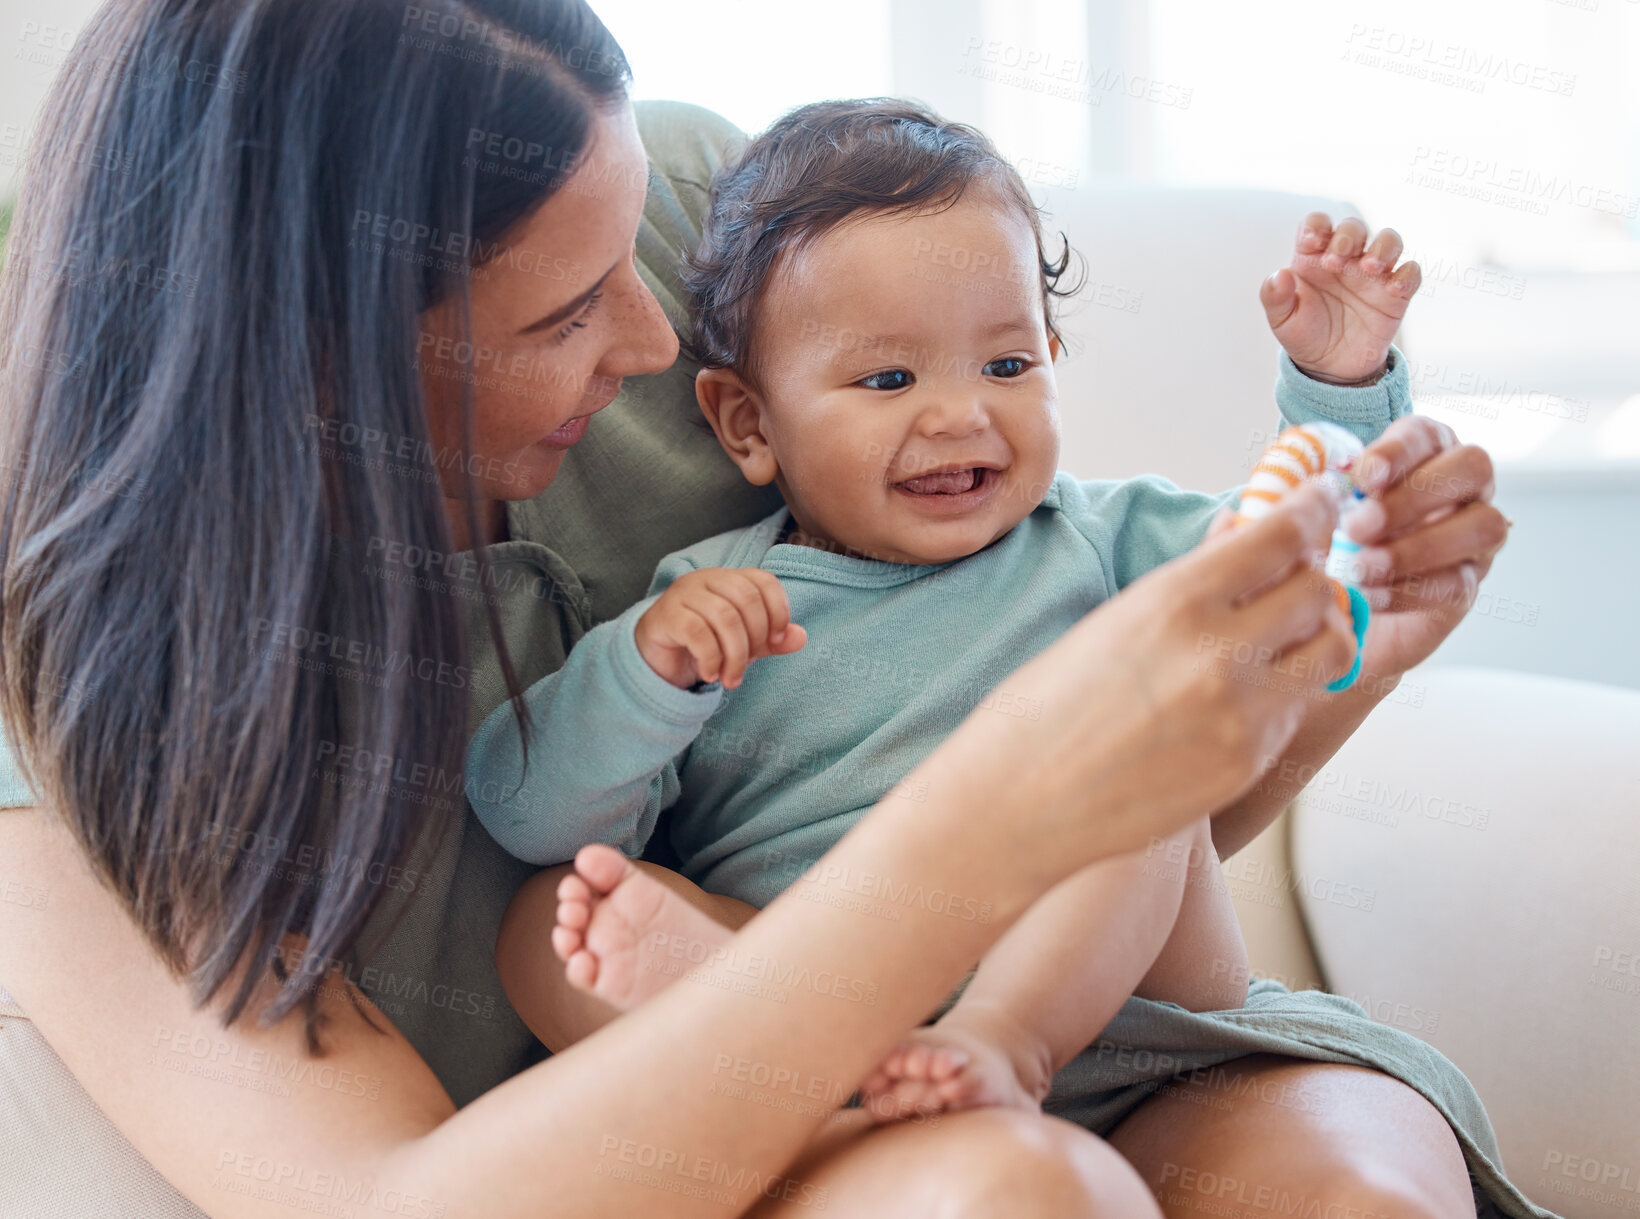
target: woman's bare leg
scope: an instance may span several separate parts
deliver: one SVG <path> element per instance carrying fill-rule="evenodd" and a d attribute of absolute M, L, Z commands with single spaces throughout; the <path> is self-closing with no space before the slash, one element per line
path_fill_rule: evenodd
<path fill-rule="evenodd" d="M 839 1122 L 826 1126 L 782 1182 L 764 1192 L 774 1195 L 747 1214 L 749 1219 L 792 1219 L 821 1213 L 841 1219 L 880 1219 L 884 1216 L 913 1216 L 917 1219 L 1161 1219 L 1155 1202 L 1139 1175 L 1105 1142 L 1064 1120 L 1021 1110 L 993 1108 L 938 1115 L 926 1121 L 876 1126 L 860 1111 L 842 1111 Z"/>
<path fill-rule="evenodd" d="M 556 922 L 559 883 L 574 870 L 567 864 L 545 869 L 524 884 L 507 909 L 498 934 L 496 953 L 497 969 L 510 1003 L 534 1034 L 554 1053 L 603 1027 L 624 1010 L 566 981 L 564 963 L 555 953 L 549 940 Z M 677 873 L 639 861 L 635 866 L 713 921 L 724 940 L 757 913 L 756 908 L 728 897 L 706 893 Z M 716 933 L 702 921 L 691 939 L 710 940 Z"/>
<path fill-rule="evenodd" d="M 1255 1055 L 1226 1063 L 1189 1082 L 1170 1084 L 1134 1111 L 1110 1136 L 1110 1144 L 1134 1165 L 1169 1217 L 1199 1216 L 1209 1206 L 1250 1219 L 1308 1213 L 1360 1215 L 1363 1219 L 1451 1219 L 1474 1214 L 1473 1196 L 1463 1155 L 1448 1124 L 1425 1099 L 1393 1077 L 1366 1068 L 1309 1062 L 1275 1055 Z"/>

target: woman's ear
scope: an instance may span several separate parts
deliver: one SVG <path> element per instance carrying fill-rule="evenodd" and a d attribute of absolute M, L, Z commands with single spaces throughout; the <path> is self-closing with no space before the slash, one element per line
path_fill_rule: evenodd
<path fill-rule="evenodd" d="M 732 369 L 703 367 L 696 375 L 697 401 L 724 449 L 750 483 L 760 486 L 773 482 L 778 472 L 778 464 L 766 436 L 765 405 L 759 393 Z"/>

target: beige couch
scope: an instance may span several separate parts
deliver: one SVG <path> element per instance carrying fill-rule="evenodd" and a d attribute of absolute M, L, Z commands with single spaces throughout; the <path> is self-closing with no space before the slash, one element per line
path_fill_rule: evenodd
<path fill-rule="evenodd" d="M 1640 692 L 1498 669 L 1442 667 L 1438 654 L 1379 709 L 1277 824 L 1224 866 L 1257 971 L 1294 987 L 1323 986 L 1354 997 L 1376 1017 L 1425 1039 L 1464 1069 L 1488 1107 L 1511 1178 L 1544 1207 L 1573 1219 L 1640 1217 Z M 1286 262 L 1299 221 L 1308 210 L 1351 211 L 1336 201 L 1263 192 L 1083 188 L 1048 200 L 1053 222 L 1087 258 L 1091 291 L 1065 318 L 1070 356 L 1059 368 L 1065 437 L 1064 467 L 1086 477 L 1117 477 L 1154 469 L 1189 487 L 1218 488 L 1237 484 L 1271 432 L 1275 348 L 1255 296 L 1261 278 Z M 1635 614 L 1632 606 L 1603 604 L 1591 589 L 1587 614 Z M 1508 470 L 1499 470 L 1499 503 L 1507 502 Z"/>

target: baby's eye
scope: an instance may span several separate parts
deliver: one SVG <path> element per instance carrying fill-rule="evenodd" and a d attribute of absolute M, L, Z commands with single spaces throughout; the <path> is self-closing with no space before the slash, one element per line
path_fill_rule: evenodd
<path fill-rule="evenodd" d="M 901 369 L 894 369 L 872 374 L 862 379 L 858 384 L 868 389 L 889 391 L 903 389 L 912 384 L 912 377 L 908 370 Z"/>
<path fill-rule="evenodd" d="M 1009 356 L 994 360 L 985 366 L 984 373 L 988 376 L 1007 378 L 1012 378 L 1021 375 L 1028 368 L 1027 361 L 1020 357 Z"/>

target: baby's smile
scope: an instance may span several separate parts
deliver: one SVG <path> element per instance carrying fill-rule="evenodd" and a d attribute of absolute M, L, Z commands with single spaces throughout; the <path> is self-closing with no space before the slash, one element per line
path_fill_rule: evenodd
<path fill-rule="evenodd" d="M 1029 222 L 980 184 L 943 211 L 875 216 L 832 229 L 790 257 L 758 311 L 756 344 L 763 367 L 760 426 L 799 536 L 813 544 L 897 563 L 938 564 L 975 554 L 1008 532 L 1036 507 L 1057 469 L 1059 439 L 1056 388 L 1042 292 L 996 292 L 992 279 L 1035 285 L 1039 278 L 1037 246 Z M 957 270 L 948 256 L 937 278 L 925 273 L 932 251 L 973 251 L 963 264 L 984 267 L 982 274 Z"/>
<path fill-rule="evenodd" d="M 957 514 L 971 511 L 988 501 L 1000 484 L 1000 466 L 960 466 L 955 468 L 943 467 L 915 477 L 891 483 L 891 488 L 923 511 L 944 514 Z"/>

